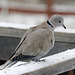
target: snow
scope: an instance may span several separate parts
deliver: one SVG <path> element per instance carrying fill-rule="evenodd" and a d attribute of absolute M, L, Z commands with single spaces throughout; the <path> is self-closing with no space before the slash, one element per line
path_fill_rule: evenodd
<path fill-rule="evenodd" d="M 12 28 L 23 29 L 29 29 L 31 27 L 37 26 L 35 25 L 33 25 L 29 24 L 31 25 L 23 24 L 18 24 L 10 23 L 6 23 L 0 22 L 0 27 Z M 73 29 L 69 28 L 65 29 L 63 27 L 59 27 L 55 29 L 55 32 L 59 32 L 70 33 L 75 33 L 75 29 Z"/>
<path fill-rule="evenodd" d="M 0 27 L 12 28 L 23 29 L 30 29 L 28 28 L 33 27 L 37 25 L 30 25 L 24 24 L 20 24 L 8 23 L 0 22 Z"/>
<path fill-rule="evenodd" d="M 41 14 L 27 14 L 21 13 L 23 14 L 19 13 L 15 13 L 5 14 L 2 15 L 0 12 L 0 22 L 10 23 L 17 24 L 17 27 L 19 28 L 22 27 L 20 28 L 24 29 L 23 26 L 23 24 L 25 24 L 27 27 L 27 25 L 30 26 L 38 25 L 44 21 L 46 21 L 48 19 L 47 15 Z M 70 16 L 70 15 L 66 16 L 62 16 L 64 17 L 64 25 L 68 28 L 75 29 L 75 16 L 73 15 Z M 12 27 L 12 24 L 10 24 L 10 27 Z M 21 24 L 22 26 L 19 26 L 18 25 L 19 24 Z M 3 17 L 3 15 L 4 15 L 4 16 Z M 5 24 L 5 26 L 6 26 L 6 25 Z M 7 26 L 8 26 L 8 25 L 7 24 Z M 14 26 L 13 25 L 13 27 L 14 27 Z"/>
<path fill-rule="evenodd" d="M 61 27 L 59 27 L 55 29 L 55 32 L 59 32 L 66 33 L 74 33 L 75 35 L 75 29 L 73 29 L 69 28 L 65 29 Z"/>
<path fill-rule="evenodd" d="M 66 61 L 73 59 L 75 59 L 75 49 L 70 49 L 72 50 L 68 50 L 64 52 L 63 52 L 50 56 L 43 58 L 41 58 L 46 60 L 44 61 L 37 62 L 33 61 L 27 62 L 29 63 L 19 61 L 18 63 L 13 66 L 9 68 L 3 69 L 5 70 L 0 70 L 0 75 L 11 75 L 9 74 L 14 75 L 18 75 L 30 72 L 40 69 L 46 67 L 58 64 L 63 62 Z"/>

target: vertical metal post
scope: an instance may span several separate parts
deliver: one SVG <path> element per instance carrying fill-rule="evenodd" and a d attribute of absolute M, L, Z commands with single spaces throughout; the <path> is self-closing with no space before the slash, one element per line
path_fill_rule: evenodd
<path fill-rule="evenodd" d="M 4 21 L 5 22 L 7 17 L 6 17 L 8 14 L 8 5 L 9 1 L 7 0 L 2 0 L 0 1 L 1 3 L 1 13 L 2 21 Z"/>
<path fill-rule="evenodd" d="M 52 8 L 53 0 L 46 0 L 47 5 L 46 3 L 47 9 L 47 13 L 49 19 L 52 14 Z"/>

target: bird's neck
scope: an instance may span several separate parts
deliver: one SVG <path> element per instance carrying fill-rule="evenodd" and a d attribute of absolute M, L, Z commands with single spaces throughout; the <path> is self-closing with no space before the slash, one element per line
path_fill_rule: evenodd
<path fill-rule="evenodd" d="M 48 28 L 48 30 L 51 30 L 49 31 L 54 32 L 55 27 L 51 24 L 48 24 L 46 21 L 45 24 Z"/>
<path fill-rule="evenodd" d="M 44 28 L 52 32 L 53 33 L 54 33 L 54 29 L 56 28 L 50 26 L 50 25 L 47 24 L 47 22 L 42 22 L 44 23 L 41 23 L 40 27 Z"/>

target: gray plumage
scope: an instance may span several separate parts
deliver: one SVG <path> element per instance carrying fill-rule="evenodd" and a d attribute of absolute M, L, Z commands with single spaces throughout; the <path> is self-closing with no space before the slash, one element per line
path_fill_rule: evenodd
<path fill-rule="evenodd" d="M 54 37 L 54 29 L 59 26 L 63 26 L 66 30 L 66 28 L 63 23 L 64 21 L 62 17 L 63 16 L 57 15 L 55 15 L 50 18 L 50 19 L 45 22 L 44 22 L 37 26 L 33 27 L 32 27 L 26 31 L 20 42 L 16 48 L 14 53 L 4 65 L 0 66 L 0 69 L 2 69 L 6 67 L 10 67 L 11 66 L 17 62 L 23 60 L 37 60 L 41 58 L 43 56 L 47 54 L 50 50 L 51 49 L 53 48 L 55 40 Z"/>

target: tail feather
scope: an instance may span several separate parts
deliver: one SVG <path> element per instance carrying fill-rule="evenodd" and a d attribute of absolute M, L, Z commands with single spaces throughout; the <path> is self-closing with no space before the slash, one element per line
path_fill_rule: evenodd
<path fill-rule="evenodd" d="M 4 70 L 3 69 L 11 67 L 13 65 L 19 61 L 12 61 L 8 60 L 7 62 L 0 66 L 0 70 Z"/>
<path fill-rule="evenodd" d="M 0 66 L 0 70 L 11 67 L 13 65 L 19 61 L 23 61 L 23 60 L 27 61 L 28 59 L 32 59 L 31 60 L 37 56 L 24 55 L 21 53 L 21 54 L 17 56 L 15 55 L 9 59 L 6 63 Z"/>
<path fill-rule="evenodd" d="M 6 68 L 8 68 L 12 66 L 18 62 L 19 61 L 13 61 L 7 65 Z"/>

